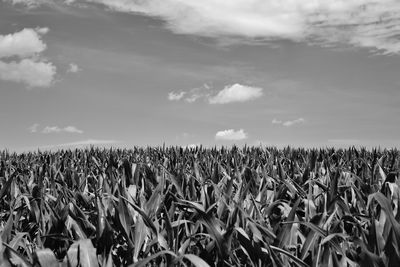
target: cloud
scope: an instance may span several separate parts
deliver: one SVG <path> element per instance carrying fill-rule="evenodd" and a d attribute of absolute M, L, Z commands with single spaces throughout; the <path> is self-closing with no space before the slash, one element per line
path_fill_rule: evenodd
<path fill-rule="evenodd" d="M 38 130 L 39 125 L 40 124 L 36 123 L 34 124 L 27 129 L 32 133 L 36 133 Z"/>
<path fill-rule="evenodd" d="M 42 52 L 47 48 L 46 44 L 41 40 L 41 35 L 48 33 L 48 28 L 26 29 L 27 28 L 15 33 L 4 35 L 0 35 L 0 58 L 5 58 L 13 56 L 24 57 L 29 57 Z"/>
<path fill-rule="evenodd" d="M 186 102 L 191 103 L 192 103 L 203 97 L 201 94 L 192 94 L 186 98 L 185 99 Z"/>
<path fill-rule="evenodd" d="M 284 126 L 289 127 L 296 124 L 302 123 L 306 120 L 302 119 L 304 118 L 300 118 L 295 120 L 290 121 L 286 121 L 281 124 Z"/>
<path fill-rule="evenodd" d="M 50 30 L 48 27 L 39 27 L 35 28 L 35 31 L 40 34 L 43 35 L 47 34 Z"/>
<path fill-rule="evenodd" d="M 203 86 L 194 88 L 188 91 L 173 92 L 169 92 L 168 97 L 169 101 L 176 101 L 183 100 L 189 103 L 192 103 L 202 98 L 207 98 L 210 94 L 211 87 L 209 85 L 205 84 Z"/>
<path fill-rule="evenodd" d="M 299 118 L 295 120 L 287 121 L 278 120 L 274 118 L 272 121 L 272 124 L 277 124 L 282 125 L 286 127 L 288 127 L 292 126 L 296 124 L 304 123 L 305 121 L 305 119 L 303 118 Z"/>
<path fill-rule="evenodd" d="M 57 11 L 62 10 L 63 5 L 70 6 L 68 5 L 76 4 L 76 6 L 80 6 L 82 7 L 85 5 L 78 4 L 79 0 L 0 0 L 1 3 L 1 1 L 6 2 L 8 2 L 14 5 L 26 7 L 28 9 L 33 9 L 38 7 L 42 5 L 47 5 L 57 9 Z M 81 1 L 79 2 L 83 2 L 85 1 Z"/>
<path fill-rule="evenodd" d="M 4 1 L 9 2 L 13 4 L 14 5 L 23 5 L 29 8 L 33 8 L 37 7 L 42 4 L 48 3 L 48 0 L 6 0 Z"/>
<path fill-rule="evenodd" d="M 68 126 L 63 129 L 65 131 L 63 132 L 73 133 L 77 133 L 82 134 L 83 132 L 83 131 L 78 129 L 74 126 Z"/>
<path fill-rule="evenodd" d="M 67 72 L 72 73 L 76 73 L 81 71 L 81 70 L 78 65 L 74 63 L 70 63 Z"/>
<path fill-rule="evenodd" d="M 209 103 L 212 104 L 225 104 L 235 102 L 243 102 L 253 100 L 262 96 L 263 95 L 262 90 L 261 88 L 255 87 L 246 86 L 238 84 L 235 84 L 230 86 L 226 86 L 223 90 L 219 91 L 218 94 L 210 98 L 209 99 Z"/>
<path fill-rule="evenodd" d="M 13 61 L 7 63 L 0 60 L 0 79 L 7 81 L 10 81 L 24 83 L 30 87 L 49 87 L 52 83 L 54 77 L 56 73 L 56 68 L 51 62 L 37 61 L 30 59 L 24 59 L 19 62 Z"/>
<path fill-rule="evenodd" d="M 245 133 L 243 129 L 242 129 L 235 131 L 234 129 L 230 129 L 228 130 L 218 131 L 215 136 L 216 139 L 219 140 L 232 140 L 237 141 L 247 139 L 248 136 L 247 133 Z"/>
<path fill-rule="evenodd" d="M 84 133 L 83 131 L 74 126 L 68 126 L 61 128 L 63 127 L 53 126 L 45 126 L 40 132 L 44 134 L 59 133 L 75 133 L 80 134 Z M 31 126 L 27 129 L 32 133 L 35 133 L 39 131 L 39 126 L 41 126 L 37 123 L 36 123 Z"/>
<path fill-rule="evenodd" d="M 62 131 L 61 128 L 60 128 L 57 126 L 46 126 L 42 131 L 42 133 L 48 134 L 51 133 L 60 133 Z"/>
<path fill-rule="evenodd" d="M 49 87 L 53 82 L 56 71 L 56 67 L 50 62 L 41 59 L 40 55 L 47 47 L 45 43 L 41 40 L 41 35 L 48 33 L 49 29 L 47 28 L 37 28 L 35 29 L 24 29 L 15 33 L 4 35 L 0 35 L 0 62 L 0 79 L 3 80 L 26 84 L 29 88 L 38 87 Z M 7 60 L 12 57 L 20 59 L 18 60 Z"/>
<path fill-rule="evenodd" d="M 274 118 L 272 121 L 272 124 L 281 124 L 284 123 L 280 120 L 278 120 Z"/>
<path fill-rule="evenodd" d="M 237 83 L 232 85 L 227 86 L 219 91 L 215 90 L 210 86 L 205 83 L 202 87 L 194 88 L 188 91 L 182 91 L 178 93 L 172 92 L 168 93 L 168 99 L 172 101 L 184 100 L 189 103 L 193 103 L 199 99 L 203 99 L 207 100 L 211 104 L 226 104 L 236 102 L 244 102 L 252 100 L 261 97 L 263 93 L 261 88 L 243 85 Z"/>
<path fill-rule="evenodd" d="M 57 126 L 46 126 L 41 132 L 45 134 L 58 133 L 73 133 L 82 134 L 83 132 L 83 131 L 79 129 L 74 126 L 69 126 L 62 128 L 61 128 Z"/>
<path fill-rule="evenodd" d="M 169 92 L 168 95 L 168 100 L 173 101 L 177 101 L 182 99 L 186 93 L 187 92 L 182 91 L 178 93 L 173 92 Z"/>
<path fill-rule="evenodd" d="M 206 84 L 203 84 L 202 86 L 194 88 L 187 92 L 186 93 L 186 97 L 184 100 L 189 103 L 192 103 L 198 100 L 199 99 L 209 98 L 212 92 L 212 87 Z"/>
<path fill-rule="evenodd" d="M 197 1 L 163 0 L 131 1 L 125 0 L 84 0 L 80 2 L 100 3 L 112 10 L 144 15 L 164 20 L 167 28 L 176 33 L 221 38 L 233 38 L 260 41 L 267 41 L 284 39 L 326 46 L 338 45 L 342 44 L 357 47 L 366 47 L 386 53 L 400 53 L 400 45 L 398 38 L 400 27 L 400 2 L 396 0 L 338 0 L 334 1 L 318 0 L 311 1 L 275 0 L 243 0 L 227 1 L 209 0 Z"/>

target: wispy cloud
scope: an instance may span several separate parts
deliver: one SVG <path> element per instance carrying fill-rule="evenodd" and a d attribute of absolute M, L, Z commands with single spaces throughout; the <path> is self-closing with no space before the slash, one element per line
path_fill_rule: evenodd
<path fill-rule="evenodd" d="M 197 100 L 206 96 L 207 95 L 203 93 L 205 92 L 201 92 L 198 90 L 192 90 L 185 99 L 186 102 L 191 103 L 196 102 Z"/>
<path fill-rule="evenodd" d="M 175 92 L 173 91 L 168 93 L 168 99 L 171 101 L 176 101 L 183 100 L 189 103 L 193 103 L 199 99 L 208 97 L 210 93 L 211 87 L 206 84 L 202 85 L 204 86 L 193 88 L 187 91 L 181 90 L 183 91 Z"/>
<path fill-rule="evenodd" d="M 60 126 L 45 126 L 40 132 L 44 134 L 59 133 L 73 133 L 82 134 L 83 132 L 83 131 L 74 126 L 58 127 Z M 37 123 L 36 123 L 31 126 L 27 129 L 32 133 L 36 133 L 39 132 L 39 126 L 41 126 Z"/>
<path fill-rule="evenodd" d="M 113 10 L 131 13 L 137 13 L 153 17 L 160 18 L 166 22 L 166 27 L 178 34 L 188 34 L 212 37 L 237 37 L 249 40 L 266 40 L 287 39 L 314 44 L 327 45 L 336 45 L 340 44 L 370 48 L 387 53 L 400 53 L 400 45 L 398 41 L 400 12 L 400 2 L 396 0 L 339 0 L 335 1 L 317 0 L 313 1 L 273 0 L 244 0 L 228 1 L 206 0 L 200 1 L 156 0 L 138 1 L 116 0 L 87 0 L 85 2 L 100 3 Z"/>
<path fill-rule="evenodd" d="M 81 71 L 81 67 L 80 69 L 78 65 L 74 63 L 70 63 L 67 72 L 72 73 L 76 73 Z"/>
<path fill-rule="evenodd" d="M 293 120 L 284 121 L 280 120 L 274 118 L 272 121 L 272 124 L 277 124 L 282 125 L 286 127 L 288 127 L 292 126 L 296 124 L 300 124 L 305 122 L 305 119 L 304 118 L 300 118 Z"/>
<path fill-rule="evenodd" d="M 278 120 L 275 118 L 272 120 L 272 124 L 282 124 L 283 122 L 284 121 Z"/>
<path fill-rule="evenodd" d="M 284 39 L 308 43 L 313 45 L 318 44 L 322 46 L 335 46 L 340 45 L 367 48 L 387 54 L 400 53 L 400 45 L 398 41 L 400 13 L 400 2 L 396 0 L 339 0 L 335 1 L 317 0 L 313 1 L 273 0 L 244 0 L 228 1 L 206 0 L 200 1 L 156 0 L 138 1 L 116 0 L 58 0 L 57 3 L 74 4 L 79 7 L 82 3 L 91 3 L 102 4 L 109 9 L 127 13 L 140 14 L 164 20 L 167 28 L 178 34 L 187 34 L 226 39 L 228 38 L 230 43 L 244 39 L 246 43 Z M 55 1 L 47 0 L 5 0 L 14 4 L 23 4 L 29 8 L 33 8 L 41 4 L 51 5 Z"/>
<path fill-rule="evenodd" d="M 34 124 L 27 129 L 32 133 L 36 133 L 38 130 L 39 125 L 40 124 L 36 123 Z"/>
<path fill-rule="evenodd" d="M 215 136 L 215 138 L 218 140 L 224 140 L 237 141 L 247 139 L 248 135 L 243 129 L 237 130 L 237 131 L 233 129 L 230 129 L 226 130 L 218 131 Z"/>
<path fill-rule="evenodd" d="M 64 4 L 65 3 L 69 5 L 72 4 L 77 0 L 64 0 Z"/>
<path fill-rule="evenodd" d="M 296 124 L 304 123 L 306 121 L 302 118 L 300 118 L 295 120 L 289 121 L 282 122 L 284 123 L 281 125 L 288 127 L 289 127 Z"/>
<path fill-rule="evenodd" d="M 51 85 L 54 79 L 56 72 L 56 67 L 51 63 L 41 58 L 40 54 L 47 48 L 46 44 L 42 41 L 41 36 L 48 33 L 49 29 L 47 28 L 38 28 L 34 29 L 24 29 L 18 32 L 4 35 L 0 35 L 0 79 L 25 84 L 30 88 L 35 87 L 47 87 Z M 19 58 L 19 60 L 5 61 L 6 59 L 13 58 Z"/>
<path fill-rule="evenodd" d="M 236 84 L 226 86 L 222 89 L 218 91 L 214 89 L 209 85 L 205 84 L 201 87 L 192 89 L 188 91 L 182 91 L 178 93 L 172 92 L 168 93 L 168 99 L 172 101 L 183 100 L 189 103 L 193 103 L 199 99 L 205 99 L 208 103 L 213 104 L 225 104 L 237 102 L 244 102 L 253 100 L 258 98 L 262 96 L 263 92 L 262 88 L 244 85 L 236 83 Z"/>
<path fill-rule="evenodd" d="M 177 92 L 169 92 L 168 96 L 168 100 L 173 101 L 177 101 L 182 99 L 186 93 L 187 92 L 180 91 L 182 92 L 175 93 Z"/>
<path fill-rule="evenodd" d="M 61 128 L 57 126 L 46 126 L 41 132 L 45 134 L 58 133 L 64 133 L 62 132 L 69 133 L 73 133 L 82 134 L 83 132 L 83 131 L 74 126 L 67 126 L 63 128 Z"/>
<path fill-rule="evenodd" d="M 65 130 L 63 131 L 70 133 L 79 133 L 79 134 L 83 133 L 83 131 L 79 129 L 74 126 L 68 126 L 62 129 Z"/>
<path fill-rule="evenodd" d="M 28 8 L 33 8 L 37 7 L 42 4 L 44 4 L 48 2 L 47 0 L 4 0 L 5 2 L 9 2 L 15 5 L 23 5 L 27 7 Z"/>

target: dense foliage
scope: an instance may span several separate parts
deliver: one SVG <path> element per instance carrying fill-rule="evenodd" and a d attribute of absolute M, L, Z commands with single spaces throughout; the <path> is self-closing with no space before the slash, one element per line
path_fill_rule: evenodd
<path fill-rule="evenodd" d="M 216 149 L 168 147 L 136 148 L 132 150 L 104 150 L 95 148 L 75 150 L 13 154 L 5 151 L 0 153 L 0 266 L 182 266 L 400 266 L 400 234 L 399 191 L 397 175 L 400 157 L 397 150 L 369 150 L 352 148 L 345 150 L 326 149 L 318 150 L 235 147 Z"/>

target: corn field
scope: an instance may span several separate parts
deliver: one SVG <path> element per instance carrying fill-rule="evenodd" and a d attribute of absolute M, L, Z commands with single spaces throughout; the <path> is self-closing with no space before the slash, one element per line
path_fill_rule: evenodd
<path fill-rule="evenodd" d="M 0 153 L 0 267 L 19 266 L 197 266 L 400 266 L 400 226 L 398 173 L 400 156 L 398 150 L 339 149 L 309 149 L 245 147 L 213 148 L 150 147 L 127 150 L 93 148 L 17 154 L 4 151 Z"/>

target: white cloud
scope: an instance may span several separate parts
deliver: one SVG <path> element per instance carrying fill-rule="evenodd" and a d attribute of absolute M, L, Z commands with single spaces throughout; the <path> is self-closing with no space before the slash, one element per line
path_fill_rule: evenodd
<path fill-rule="evenodd" d="M 219 140 L 233 140 L 235 141 L 247 139 L 248 136 L 246 132 L 242 129 L 235 131 L 234 129 L 230 129 L 228 130 L 218 131 L 215 136 L 216 139 Z"/>
<path fill-rule="evenodd" d="M 177 101 L 182 99 L 186 93 L 187 92 L 182 91 L 178 93 L 173 92 L 169 92 L 168 95 L 168 100 L 173 101 Z"/>
<path fill-rule="evenodd" d="M 40 34 L 43 35 L 47 34 L 50 30 L 48 27 L 39 27 L 35 28 L 35 31 Z"/>
<path fill-rule="evenodd" d="M 61 6 L 62 4 L 71 5 L 79 1 L 80 0 L 4 0 L 2 1 L 8 2 L 15 5 L 20 5 L 25 7 L 29 9 L 31 9 L 39 7 L 41 5 L 47 4 L 48 5 L 54 7 L 57 5 Z"/>
<path fill-rule="evenodd" d="M 15 33 L 4 35 L 0 35 L 0 58 L 5 58 L 13 56 L 24 57 L 28 57 L 43 52 L 47 47 L 45 43 L 41 39 L 41 35 L 48 33 L 48 28 L 44 28 L 30 29 L 25 28 L 25 29 Z"/>
<path fill-rule="evenodd" d="M 57 126 L 46 126 L 42 131 L 42 133 L 48 134 L 51 133 L 59 133 L 63 130 Z"/>
<path fill-rule="evenodd" d="M 81 71 L 81 70 L 78 65 L 74 63 L 70 63 L 69 66 L 67 73 L 68 72 L 72 73 L 76 73 L 80 71 Z"/>
<path fill-rule="evenodd" d="M 47 28 L 38 28 L 34 29 L 24 29 L 15 33 L 4 35 L 0 35 L 0 60 L 0 73 L 0 79 L 3 80 L 26 84 L 29 88 L 38 87 L 49 87 L 53 82 L 56 71 L 56 67 L 50 62 L 41 59 L 40 55 L 47 47 L 45 43 L 41 40 L 41 35 L 48 33 L 49 29 Z M 16 57 L 21 60 L 6 61 L 6 59 L 12 57 Z"/>
<path fill-rule="evenodd" d="M 278 120 L 274 118 L 272 121 L 272 124 L 277 124 L 282 125 L 286 127 L 288 127 L 292 126 L 296 124 L 304 123 L 305 121 L 305 119 L 303 118 L 299 118 L 294 120 L 288 121 L 286 121 Z"/>
<path fill-rule="evenodd" d="M 153 17 L 160 18 L 166 22 L 166 27 L 179 34 L 189 34 L 212 37 L 236 37 L 249 39 L 266 40 L 286 39 L 324 45 L 332 45 L 343 44 L 358 47 L 367 47 L 387 53 L 400 53 L 400 45 L 398 38 L 400 27 L 400 2 L 396 0 L 337 0 L 333 1 L 319 0 L 307 1 L 295 0 L 237 0 L 233 1 L 211 0 L 194 1 L 170 0 L 154 0 L 140 1 L 118 0 L 82 0 L 81 2 L 101 3 L 110 9 L 122 12 L 137 13 Z"/>
<path fill-rule="evenodd" d="M 65 132 L 72 133 L 77 133 L 82 134 L 83 132 L 83 131 L 79 129 L 74 126 L 68 126 L 63 129 Z"/>
<path fill-rule="evenodd" d="M 36 123 L 34 124 L 27 129 L 32 133 L 36 133 L 38 130 L 39 125 L 40 124 Z"/>
<path fill-rule="evenodd" d="M 169 93 L 168 98 L 169 100 L 173 101 L 183 100 L 189 103 L 193 103 L 199 99 L 203 99 L 207 100 L 211 104 L 224 104 L 236 102 L 243 102 L 253 100 L 262 96 L 263 93 L 261 88 L 243 85 L 237 83 L 232 85 L 227 86 L 219 91 L 215 90 L 210 86 L 205 83 L 202 87 L 194 88 L 188 91 L 182 91 L 178 93 L 172 92 Z"/>
<path fill-rule="evenodd" d="M 39 6 L 40 5 L 48 2 L 48 0 L 4 0 L 16 5 L 23 5 L 29 8 L 34 8 Z"/>
<path fill-rule="evenodd" d="M 13 61 L 7 63 L 0 60 L 0 79 L 7 81 L 19 82 L 24 83 L 30 87 L 48 87 L 52 84 L 54 77 L 56 73 L 56 67 L 50 62 L 36 61 L 32 59 L 24 59 L 19 62 Z"/>
<path fill-rule="evenodd" d="M 256 99 L 260 97 L 264 94 L 263 93 L 261 88 L 242 85 L 238 84 L 235 84 L 230 86 L 226 86 L 223 90 L 219 91 L 218 94 L 210 98 L 209 99 L 209 103 L 212 104 L 225 104 L 235 102 L 243 102 Z"/>
<path fill-rule="evenodd" d="M 290 121 L 286 121 L 281 124 L 284 126 L 289 127 L 293 125 L 305 122 L 306 121 L 302 118 L 301 118 L 294 120 Z"/>
<path fill-rule="evenodd" d="M 211 87 L 207 84 L 203 84 L 203 86 L 194 88 L 188 91 L 172 92 L 171 91 L 168 95 L 168 99 L 171 101 L 176 101 L 183 100 L 189 103 L 192 103 L 202 98 L 207 98 L 210 94 Z"/>
<path fill-rule="evenodd" d="M 70 133 L 75 133 L 82 134 L 83 132 L 83 131 L 79 129 L 74 126 L 69 126 L 62 128 L 61 128 L 57 126 L 46 126 L 41 132 L 45 134 L 58 133 L 63 133 L 61 132 Z"/>
<path fill-rule="evenodd" d="M 189 96 L 185 98 L 185 101 L 189 103 L 192 103 L 203 97 L 205 97 L 201 94 L 194 93 Z"/>
<path fill-rule="evenodd" d="M 185 99 L 186 102 L 191 103 L 192 103 L 198 100 L 199 99 L 206 99 L 210 97 L 212 93 L 213 88 L 207 84 L 206 83 L 202 85 L 202 86 L 191 89 L 187 94 L 187 96 Z"/>
<path fill-rule="evenodd" d="M 272 124 L 281 124 L 284 123 L 280 120 L 277 120 L 275 117 L 272 121 Z"/>

